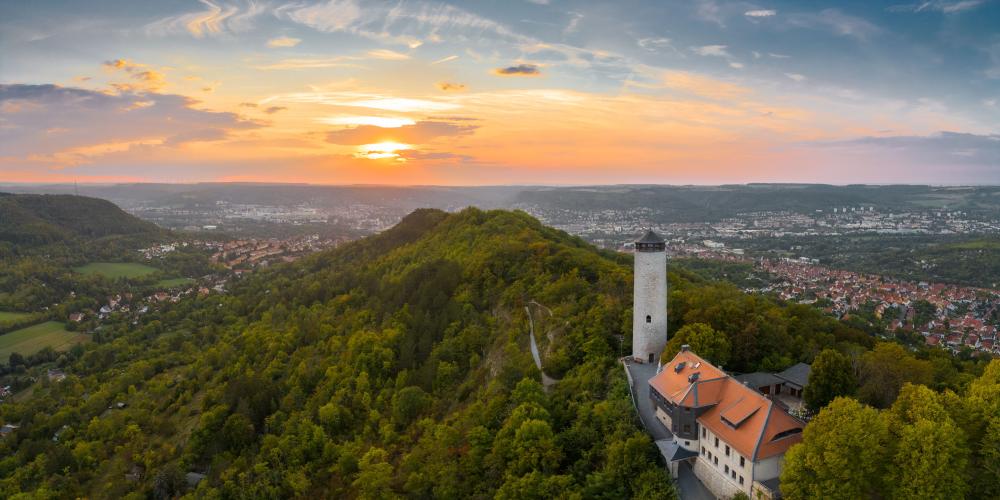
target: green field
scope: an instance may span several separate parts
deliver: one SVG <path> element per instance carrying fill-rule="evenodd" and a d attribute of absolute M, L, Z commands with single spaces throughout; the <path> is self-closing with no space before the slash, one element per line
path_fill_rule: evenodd
<path fill-rule="evenodd" d="M 100 275 L 111 279 L 124 278 L 135 278 L 147 275 L 159 271 L 155 268 L 137 263 L 117 263 L 97 262 L 74 268 L 76 272 L 87 275 Z"/>
<path fill-rule="evenodd" d="M 12 312 L 8 312 L 0 311 L 0 326 L 11 324 L 31 316 L 31 313 Z"/>
<path fill-rule="evenodd" d="M 0 362 L 7 362 L 11 353 L 17 352 L 25 356 L 33 354 L 48 346 L 58 350 L 65 350 L 77 343 L 82 342 L 88 337 L 84 334 L 65 331 L 64 324 L 54 321 L 50 321 L 20 329 L 0 336 Z"/>
<path fill-rule="evenodd" d="M 161 288 L 170 288 L 182 286 L 191 284 L 195 282 L 195 280 L 190 278 L 174 278 L 168 279 L 161 280 L 155 284 L 156 287 Z"/>

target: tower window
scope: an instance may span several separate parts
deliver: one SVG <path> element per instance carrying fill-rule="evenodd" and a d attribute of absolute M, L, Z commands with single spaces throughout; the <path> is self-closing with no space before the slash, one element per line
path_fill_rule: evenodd
<path fill-rule="evenodd" d="M 652 316 L 648 315 L 646 317 L 646 323 L 651 323 L 651 317 Z"/>

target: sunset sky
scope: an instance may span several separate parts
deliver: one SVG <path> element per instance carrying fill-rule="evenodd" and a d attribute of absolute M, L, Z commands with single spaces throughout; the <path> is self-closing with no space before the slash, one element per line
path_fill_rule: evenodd
<path fill-rule="evenodd" d="M 778 182 L 1000 184 L 1000 0 L 885 2 L 480 0 L 462 2 L 337 0 L 324 2 L 203 0 L 137 1 L 34 1 L 0 2 L 0 182 L 234 181 L 401 184 L 569 184 Z"/>

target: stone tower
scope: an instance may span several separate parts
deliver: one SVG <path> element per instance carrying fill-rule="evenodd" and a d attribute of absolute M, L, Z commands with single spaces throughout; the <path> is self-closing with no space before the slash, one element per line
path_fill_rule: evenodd
<path fill-rule="evenodd" d="M 635 243 L 634 264 L 634 288 L 632 353 L 633 357 L 648 363 L 658 363 L 661 353 L 667 342 L 667 285 L 665 241 L 651 230 Z"/>

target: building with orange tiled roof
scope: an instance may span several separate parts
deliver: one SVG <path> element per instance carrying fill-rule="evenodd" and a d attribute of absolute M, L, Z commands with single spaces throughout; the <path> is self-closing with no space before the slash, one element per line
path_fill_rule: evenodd
<path fill-rule="evenodd" d="M 780 498 L 778 482 L 784 455 L 788 448 L 800 441 L 805 424 L 791 415 L 777 402 L 736 380 L 683 346 L 680 352 L 663 366 L 662 370 L 649 381 L 650 397 L 656 409 L 656 416 L 673 433 L 677 448 L 674 459 L 691 461 L 697 477 L 719 498 L 728 498 L 741 491 L 753 498 Z"/>

